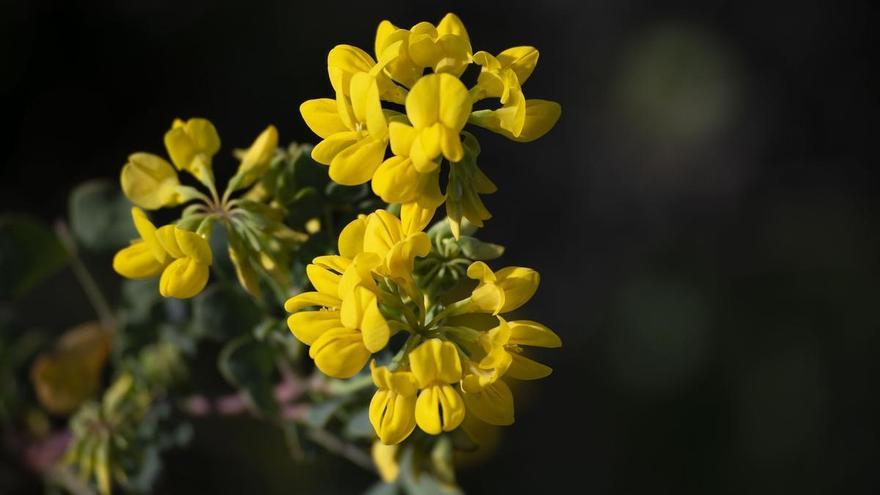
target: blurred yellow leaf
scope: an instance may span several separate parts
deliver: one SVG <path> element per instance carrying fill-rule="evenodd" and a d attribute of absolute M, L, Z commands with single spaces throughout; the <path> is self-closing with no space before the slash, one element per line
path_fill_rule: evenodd
<path fill-rule="evenodd" d="M 94 396 L 99 389 L 101 372 L 109 354 L 111 341 L 110 332 L 97 322 L 88 322 L 69 329 L 60 337 L 51 351 L 41 353 L 34 362 L 31 369 L 31 379 L 37 396 L 41 404 L 52 414 L 64 415 L 74 411 L 83 401 Z"/>

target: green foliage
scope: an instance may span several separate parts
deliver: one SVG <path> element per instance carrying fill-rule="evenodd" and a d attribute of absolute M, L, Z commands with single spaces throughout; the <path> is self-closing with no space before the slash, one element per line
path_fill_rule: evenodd
<path fill-rule="evenodd" d="M 93 180 L 81 184 L 72 191 L 69 200 L 69 212 L 71 229 L 79 243 L 85 248 L 99 251 L 111 249 L 126 245 L 130 240 L 138 237 L 131 221 L 131 205 L 127 198 L 122 194 L 117 185 L 106 180 Z"/>
<path fill-rule="evenodd" d="M 50 229 L 35 219 L 22 215 L 9 215 L 0 217 L 0 298 L 6 299 L 20 296 L 56 272 L 65 265 L 68 255 L 56 236 Z"/>

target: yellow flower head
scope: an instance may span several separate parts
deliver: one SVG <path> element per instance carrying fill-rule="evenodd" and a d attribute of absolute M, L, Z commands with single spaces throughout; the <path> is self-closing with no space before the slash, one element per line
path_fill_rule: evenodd
<path fill-rule="evenodd" d="M 212 158 L 219 150 L 221 145 L 219 135 L 211 122 L 201 118 L 191 118 L 185 122 L 179 119 L 174 120 L 172 127 L 165 135 L 164 139 L 167 151 L 177 169 L 187 171 L 204 184 L 213 183 Z"/>
<path fill-rule="evenodd" d="M 407 29 L 400 28 L 386 20 L 379 23 L 374 44 L 375 59 L 363 50 L 349 45 L 338 45 L 328 54 L 328 71 L 337 99 L 308 100 L 299 108 L 308 126 L 323 139 L 311 154 L 316 161 L 330 166 L 330 177 L 342 185 L 358 185 L 373 179 L 372 190 L 386 202 L 407 205 L 430 215 L 445 201 L 454 236 L 459 237 L 462 217 L 479 226 L 491 216 L 478 196 L 496 191 L 495 186 L 477 167 L 476 158 L 480 147 L 468 133 L 462 143 L 462 131 L 468 122 L 500 133 L 516 141 L 533 141 L 550 130 L 561 116 L 561 107 L 556 102 L 525 98 L 521 88 L 536 67 L 539 51 L 529 46 L 513 47 L 494 56 L 485 51 L 473 52 L 469 35 L 462 21 L 453 14 L 448 14 L 436 25 L 422 21 Z M 471 62 L 480 65 L 481 71 L 476 85 L 469 90 L 459 78 Z M 501 108 L 473 110 L 473 102 L 487 98 L 498 98 Z M 442 159 L 449 161 L 450 173 L 445 193 L 440 189 Z M 406 115 L 382 108 L 382 100 L 405 105 Z M 386 158 L 389 140 L 392 156 Z"/>
<path fill-rule="evenodd" d="M 474 262 L 467 270 L 468 277 L 479 281 L 479 285 L 473 292 L 471 296 L 471 304 L 474 311 L 485 312 L 495 314 L 506 313 L 514 310 L 526 303 L 535 294 L 541 278 L 538 273 L 530 268 L 518 267 L 506 267 L 494 273 L 484 262 Z"/>
<path fill-rule="evenodd" d="M 465 415 L 465 406 L 461 396 L 451 385 L 458 383 L 462 376 L 461 362 L 456 346 L 450 342 L 437 339 L 429 339 L 411 352 L 409 357 L 413 375 L 416 377 L 420 390 L 416 403 L 416 421 L 419 427 L 427 433 L 435 435 L 445 431 L 452 431 L 460 425 Z"/>
<path fill-rule="evenodd" d="M 374 361 L 371 365 L 371 374 L 377 389 L 370 403 L 369 410 L 370 421 L 383 444 L 397 444 L 404 440 L 414 429 L 416 425 L 415 415 L 416 397 L 418 390 L 418 385 L 412 372 L 404 371 L 391 372 L 385 367 L 377 367 Z"/>
<path fill-rule="evenodd" d="M 131 210 L 135 226 L 141 238 L 117 253 L 113 261 L 113 269 L 124 277 L 133 279 L 148 278 L 161 274 L 159 285 L 160 294 L 165 297 L 190 298 L 201 292 L 207 283 L 209 276 L 209 268 L 212 263 L 212 253 L 207 240 L 199 234 L 185 230 L 173 225 L 167 225 L 157 229 L 142 210 L 136 207 Z"/>
<path fill-rule="evenodd" d="M 143 208 L 150 210 L 166 207 L 176 206 L 184 201 L 176 171 L 166 160 L 153 154 L 140 152 L 130 155 L 127 162 L 123 167 L 120 177 L 120 181 L 123 192 L 133 203 Z"/>

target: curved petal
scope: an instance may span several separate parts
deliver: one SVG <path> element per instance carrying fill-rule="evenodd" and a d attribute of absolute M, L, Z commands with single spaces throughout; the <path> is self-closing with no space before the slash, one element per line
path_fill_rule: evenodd
<path fill-rule="evenodd" d="M 464 394 L 464 401 L 467 407 L 467 410 L 481 420 L 487 423 L 500 426 L 509 425 L 514 423 L 514 407 L 513 396 L 509 388 L 502 380 L 499 380 L 483 388 L 478 392 Z"/>
<path fill-rule="evenodd" d="M 192 258 L 187 257 L 176 260 L 166 267 L 161 276 L 159 284 L 159 291 L 162 296 L 184 299 L 193 297 L 202 291 L 206 285 L 209 277 L 209 266 Z"/>
<path fill-rule="evenodd" d="M 388 390 L 379 390 L 374 394 L 369 407 L 369 420 L 383 444 L 390 445 L 399 443 L 409 436 L 416 426 L 415 414 L 416 402 L 416 395 L 405 396 Z"/>
<path fill-rule="evenodd" d="M 445 383 L 449 384 L 457 382 L 461 379 L 462 373 L 461 361 L 457 349 L 453 343 L 434 338 L 425 341 L 410 353 L 410 364 L 412 372 L 422 388 L 430 386 L 436 383 Z"/>
<path fill-rule="evenodd" d="M 345 379 L 355 375 L 365 366 L 371 354 L 363 345 L 360 332 L 345 328 L 336 328 L 324 332 L 310 347 L 309 355 L 313 358 L 318 369 L 331 377 Z"/>
<path fill-rule="evenodd" d="M 547 327 L 537 322 L 526 320 L 516 320 L 508 323 L 510 330 L 510 344 L 550 348 L 557 348 L 562 346 L 561 340 L 557 334 Z"/>
<path fill-rule="evenodd" d="M 312 149 L 311 156 L 316 162 L 326 165 L 330 165 L 335 157 L 344 150 L 354 145 L 360 138 L 359 133 L 352 131 L 347 131 L 334 134 L 326 138 L 320 142 Z"/>
<path fill-rule="evenodd" d="M 174 227 L 174 234 L 176 242 L 184 256 L 190 257 L 198 261 L 207 265 L 212 265 L 212 252 L 208 241 L 201 235 L 178 227 Z"/>
<path fill-rule="evenodd" d="M 180 184 L 176 172 L 170 163 L 158 156 L 148 153 L 135 153 L 130 155 L 127 162 L 123 167 L 120 177 L 120 184 L 125 195 L 134 203 L 146 209 L 155 209 L 174 206 L 180 203 L 183 199 L 177 189 Z"/>
<path fill-rule="evenodd" d="M 300 106 L 300 112 L 306 124 L 312 131 L 323 139 L 326 139 L 335 134 L 351 130 L 343 122 L 338 113 L 338 108 L 336 100 L 327 98 L 322 98 L 304 101 Z"/>
<path fill-rule="evenodd" d="M 460 425 L 464 418 L 466 411 L 464 402 L 458 392 L 449 385 L 443 384 L 429 387 L 421 391 L 416 401 L 416 421 L 419 427 L 428 434 L 437 435 L 444 431 L 452 431 Z"/>
<path fill-rule="evenodd" d="M 332 308 L 338 308 L 342 302 L 338 297 L 318 292 L 305 292 L 296 295 L 288 299 L 285 303 L 284 307 L 287 312 L 293 313 L 299 311 L 300 309 L 312 306 Z"/>
<path fill-rule="evenodd" d="M 301 311 L 290 316 L 287 320 L 288 327 L 294 336 L 306 345 L 311 345 L 324 333 L 329 330 L 342 327 L 338 311 Z"/>
<path fill-rule="evenodd" d="M 320 293 L 329 295 L 334 297 L 339 295 L 339 283 L 342 276 L 316 264 L 309 264 L 306 268 L 307 276 L 313 287 Z"/>
<path fill-rule="evenodd" d="M 363 251 L 364 234 L 367 223 L 367 217 L 362 215 L 345 226 L 339 236 L 338 243 L 338 249 L 341 256 L 349 259 L 353 259 Z"/>
<path fill-rule="evenodd" d="M 503 68 L 509 68 L 515 72 L 520 85 L 524 84 L 532 73 L 538 61 L 539 53 L 536 48 L 529 46 L 520 46 L 503 50 L 496 58 Z"/>
<path fill-rule="evenodd" d="M 113 269 L 119 274 L 126 278 L 135 279 L 148 278 L 159 274 L 163 268 L 163 264 L 158 262 L 145 242 L 141 241 L 137 241 L 131 245 L 117 252 L 113 259 Z"/>
<path fill-rule="evenodd" d="M 506 375 L 512 378 L 523 380 L 533 380 L 543 378 L 552 374 L 552 368 L 525 357 L 517 353 L 511 353 L 512 361 Z"/>
<path fill-rule="evenodd" d="M 375 139 L 371 137 L 367 137 L 344 149 L 335 156 L 330 164 L 330 169 L 329 173 L 332 180 L 343 185 L 358 185 L 369 181 L 378 167 L 382 163 L 387 145 L 385 141 Z"/>

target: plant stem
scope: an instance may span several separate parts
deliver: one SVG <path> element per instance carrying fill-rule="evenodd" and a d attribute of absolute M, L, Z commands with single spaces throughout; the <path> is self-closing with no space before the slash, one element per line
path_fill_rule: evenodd
<path fill-rule="evenodd" d="M 111 331 L 116 328 L 116 321 L 112 309 L 97 283 L 79 256 L 77 245 L 65 222 L 59 220 L 55 226 L 55 230 L 62 245 L 68 253 L 70 258 L 70 267 L 96 313 L 103 327 Z"/>
<path fill-rule="evenodd" d="M 311 440 L 333 453 L 345 458 L 354 464 L 368 471 L 376 473 L 376 470 L 371 459 L 370 455 L 354 445 L 344 441 L 323 429 L 311 428 L 307 428 L 307 434 Z"/>

